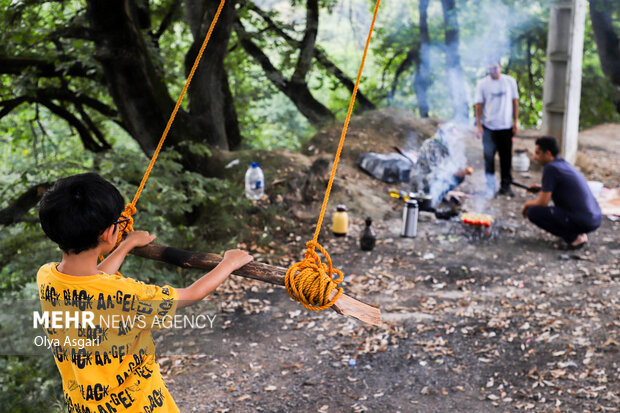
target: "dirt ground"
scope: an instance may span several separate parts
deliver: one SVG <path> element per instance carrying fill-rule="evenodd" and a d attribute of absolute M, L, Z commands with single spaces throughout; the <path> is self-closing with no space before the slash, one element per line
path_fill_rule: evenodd
<path fill-rule="evenodd" d="M 500 197 L 489 200 L 484 210 L 496 217 L 491 238 L 478 237 L 457 221 L 437 220 L 429 214 L 421 215 L 417 239 L 399 237 L 402 204 L 384 194 L 388 185 L 372 179 L 354 167 L 354 156 L 344 156 L 333 202 L 349 202 L 352 224 L 347 238 L 335 238 L 325 227 L 320 240 L 346 277 L 342 284 L 347 294 L 381 308 L 384 326 L 372 327 L 330 311 L 310 312 L 291 300 L 284 289 L 232 276 L 206 303 L 216 316 L 215 328 L 187 336 L 174 354 L 160 357 L 170 390 L 182 412 L 496 412 L 525 411 L 563 412 L 620 412 L 620 317 L 620 223 L 605 217 L 601 228 L 591 235 L 587 248 L 576 252 L 560 250 L 562 243 L 528 223 L 520 215 L 520 205 L 532 196 L 517 188 L 515 198 Z M 608 187 L 619 186 L 620 125 L 604 125 L 582 132 L 579 164 L 590 179 L 602 180 Z M 402 144 L 410 127 L 419 134 L 420 125 L 408 124 L 398 112 L 399 127 L 386 136 L 376 135 L 390 120 L 381 118 L 374 129 L 359 121 L 353 134 L 365 134 L 384 148 Z M 302 258 L 305 242 L 311 239 L 312 225 L 309 220 L 280 242 L 291 254 L 275 262 L 285 267 Z M 464 191 L 474 193 L 482 178 L 481 143 L 470 134 L 466 138 L 468 159 L 477 172 L 462 186 Z M 372 215 L 379 240 L 373 252 L 363 252 L 357 246 L 365 215 Z M 526 184 L 540 182 L 540 168 L 532 164 L 528 177 L 515 174 L 514 179 Z M 515 146 L 533 150 L 534 131 L 515 140 Z M 320 157 L 320 147 L 329 148 L 315 140 L 306 149 L 306 154 Z M 468 199 L 464 209 L 473 209 L 473 199 Z M 249 247 L 263 259 L 262 249 Z M 372 143 L 356 147 L 372 150 Z"/>

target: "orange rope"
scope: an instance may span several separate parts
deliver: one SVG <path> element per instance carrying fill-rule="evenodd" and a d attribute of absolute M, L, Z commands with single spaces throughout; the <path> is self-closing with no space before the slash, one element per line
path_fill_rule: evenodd
<path fill-rule="evenodd" d="M 377 0 L 373 15 L 355 85 L 353 91 L 344 125 L 335 157 L 329 181 L 324 198 L 313 240 L 307 243 L 307 249 L 304 260 L 295 264 L 288 269 L 285 279 L 285 285 L 290 296 L 294 299 L 301 302 L 307 309 L 319 311 L 328 308 L 344 293 L 340 286 L 337 290 L 337 295 L 330 301 L 329 295 L 343 278 L 341 270 L 333 269 L 330 257 L 323 247 L 318 243 L 318 239 L 328 201 L 347 131 L 363 69 L 374 27 L 380 2 Z M 328 264 L 322 263 L 314 248 L 318 248 L 325 257 Z M 339 278 L 333 279 L 333 272 L 337 273 Z"/>
<path fill-rule="evenodd" d="M 225 4 L 225 0 L 221 0 L 212 22 L 200 49 L 190 72 L 180 95 L 172 112 L 165 129 L 156 148 L 145 173 L 133 199 L 131 203 L 126 206 L 124 211 L 121 215 L 130 219 L 123 233 L 119 233 L 119 243 L 124 233 L 133 231 L 133 216 L 136 212 L 136 205 L 139 198 L 161 149 L 170 129 L 186 93 L 206 47 L 209 41 L 215 26 L 219 18 L 221 12 Z"/>
<path fill-rule="evenodd" d="M 340 297 L 343 293 L 343 288 L 338 288 L 336 296 L 330 300 L 330 294 L 343 279 L 343 273 L 339 270 L 333 268 L 329 255 L 320 244 L 310 241 L 306 252 L 304 261 L 295 264 L 288 269 L 285 279 L 285 286 L 292 298 L 302 303 L 307 309 L 317 311 L 326 309 L 333 305 Z M 320 258 L 314 249 L 318 248 L 327 260 L 327 264 L 321 262 Z M 334 280 L 331 274 L 334 273 L 338 274 L 338 278 Z"/>

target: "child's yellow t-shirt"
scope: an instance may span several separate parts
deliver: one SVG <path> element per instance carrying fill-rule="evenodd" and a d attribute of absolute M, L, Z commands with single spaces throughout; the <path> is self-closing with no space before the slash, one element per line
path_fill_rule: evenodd
<path fill-rule="evenodd" d="M 63 389 L 69 412 L 138 412 L 143 413 L 180 412 L 163 381 L 158 364 L 155 360 L 155 348 L 150 328 L 158 328 L 175 314 L 178 292 L 170 286 L 158 287 L 118 275 L 103 274 L 81 277 L 61 273 L 57 270 L 58 262 L 42 265 L 37 275 L 37 281 L 43 313 L 50 318 L 46 330 L 55 360 L 62 377 Z"/>

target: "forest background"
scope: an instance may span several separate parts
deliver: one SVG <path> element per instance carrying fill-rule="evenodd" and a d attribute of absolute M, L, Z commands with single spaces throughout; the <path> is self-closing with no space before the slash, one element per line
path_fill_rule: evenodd
<path fill-rule="evenodd" d="M 68 1 L 0 0 L 0 293 L 3 298 L 36 297 L 34 279 L 37 265 L 58 259 L 58 249 L 44 237 L 37 222 L 36 205 L 42 192 L 61 176 L 94 170 L 114 182 L 126 197 L 134 193 L 219 3 L 214 0 L 152 0 Z M 375 3 L 367 0 L 281 0 L 229 2 L 225 7 L 157 165 L 139 205 L 141 227 L 159 235 L 158 241 L 188 249 L 219 252 L 249 240 L 238 224 L 239 210 L 249 202 L 243 198 L 243 182 L 226 177 L 224 166 L 235 157 L 252 158 L 252 154 L 282 148 L 298 150 L 322 127 L 344 119 Z M 516 78 L 519 86 L 521 128 L 539 128 L 541 121 L 549 6 L 547 1 L 477 0 L 399 0 L 382 3 L 354 114 L 389 107 L 405 108 L 420 117 L 454 119 L 473 126 L 472 98 L 475 82 L 484 76 L 487 60 L 500 57 L 506 73 Z M 580 122 L 580 128 L 620 120 L 620 1 L 590 0 L 585 34 Z M 0 403 L 14 411 L 62 411 L 62 391 L 52 358 L 1 356 Z M 192 274 L 141 260 L 128 260 L 124 272 L 148 274 L 148 281 L 184 284 Z M 270 243 L 270 235 L 255 241 Z"/>

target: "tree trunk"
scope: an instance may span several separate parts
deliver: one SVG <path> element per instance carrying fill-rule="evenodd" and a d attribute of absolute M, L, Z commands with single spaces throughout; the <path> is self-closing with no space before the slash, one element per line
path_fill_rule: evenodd
<path fill-rule="evenodd" d="M 110 93 L 129 131 L 145 153 L 151 154 L 154 150 L 174 106 L 174 102 L 169 94 L 161 72 L 154 67 L 145 42 L 137 23 L 138 19 L 135 4 L 130 0 L 111 0 L 105 1 L 87 0 L 88 16 L 95 38 L 95 50 L 94 57 L 101 63 Z M 182 133 L 183 125 L 171 131 L 171 142 L 177 133 Z"/>
<path fill-rule="evenodd" d="M 174 107 L 175 102 L 169 94 L 164 78 L 163 68 L 156 67 L 141 29 L 140 14 L 133 0 L 88 0 L 88 17 L 95 36 L 95 57 L 102 65 L 108 88 L 121 117 L 129 132 L 148 156 L 152 154 L 163 132 Z M 166 141 L 166 146 L 176 146 L 182 142 L 192 141 L 204 143 L 213 148 L 227 150 L 238 145 L 241 139 L 226 75 L 223 65 L 234 12 L 234 4 L 228 4 L 224 9 L 188 92 L 191 98 L 188 112 L 180 108 Z M 214 0 L 203 0 L 205 6 L 202 14 L 191 11 L 187 14 L 192 28 L 196 27 L 198 34 L 189 55 L 194 57 L 201 44 L 218 3 Z M 211 176 L 214 172 L 203 156 L 195 154 L 184 146 L 177 146 L 183 157 L 182 163 L 187 169 Z"/>
<path fill-rule="evenodd" d="M 194 76 L 189 92 L 189 112 L 201 131 L 210 131 L 205 137 L 208 144 L 225 150 L 237 148 L 241 141 L 241 137 L 235 108 L 224 64 L 235 14 L 235 1 L 230 1 L 225 4 L 220 15 L 209 42 L 204 52 L 203 58 Z M 194 41 L 186 56 L 185 64 L 188 75 L 220 3 L 218 0 L 185 0 L 186 13 Z"/>
<path fill-rule="evenodd" d="M 429 117 L 428 88 L 430 85 L 430 38 L 428 26 L 428 15 L 427 11 L 430 0 L 420 0 L 419 5 L 419 10 L 420 16 L 419 20 L 420 34 L 420 52 L 418 61 L 417 70 L 414 80 L 414 84 L 420 117 L 425 118 Z"/>
<path fill-rule="evenodd" d="M 445 42 L 446 50 L 446 64 L 447 68 L 446 72 L 448 79 L 448 85 L 451 95 L 452 104 L 454 113 L 453 116 L 456 121 L 462 122 L 466 122 L 469 116 L 469 109 L 465 78 L 460 62 L 460 57 L 458 49 L 459 45 L 459 30 L 455 0 L 442 0 L 442 5 L 444 17 Z"/>
<path fill-rule="evenodd" d="M 318 29 L 319 19 L 319 9 L 318 0 L 306 0 L 306 26 L 303 38 L 301 42 L 301 46 L 295 70 L 291 78 L 292 82 L 305 82 L 306 77 L 312 62 Z"/>
<path fill-rule="evenodd" d="M 608 0 L 590 0 L 590 16 L 600 62 L 604 74 L 609 77 L 612 82 L 616 87 L 616 109 L 620 114 L 620 39 L 615 31 L 611 14 L 613 10 L 612 6 Z"/>
<path fill-rule="evenodd" d="M 393 95 L 397 86 L 400 75 L 414 62 L 416 66 L 416 73 L 414 77 L 414 86 L 420 117 L 425 118 L 429 117 L 429 108 L 427 91 L 430 84 L 430 37 L 428 27 L 428 16 L 427 11 L 430 0 L 420 0 L 419 5 L 419 11 L 420 15 L 419 22 L 419 32 L 420 44 L 414 43 L 403 61 L 396 70 L 392 84 L 391 93 Z"/>

